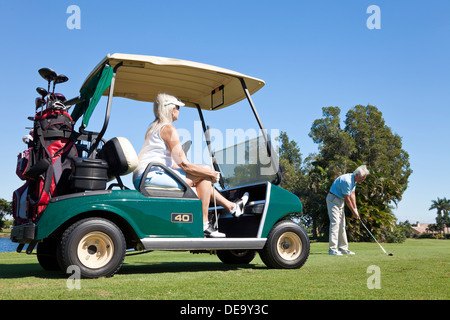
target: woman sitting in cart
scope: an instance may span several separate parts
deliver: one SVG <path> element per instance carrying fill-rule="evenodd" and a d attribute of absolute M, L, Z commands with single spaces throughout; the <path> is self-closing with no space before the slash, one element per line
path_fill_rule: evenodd
<path fill-rule="evenodd" d="M 159 162 L 173 169 L 174 173 L 181 177 L 189 186 L 195 187 L 199 198 L 202 202 L 203 224 L 203 228 L 205 236 L 210 237 L 225 237 L 225 235 L 214 228 L 208 220 L 208 211 L 210 203 L 215 195 L 217 204 L 222 206 L 230 211 L 230 213 L 237 217 L 243 214 L 244 207 L 248 200 L 248 193 L 245 193 L 243 197 L 236 202 L 232 202 L 223 197 L 219 192 L 214 192 L 212 182 L 216 182 L 219 178 L 220 173 L 213 170 L 208 165 L 197 165 L 189 162 L 182 148 L 178 133 L 172 123 L 179 118 L 179 108 L 185 104 L 173 96 L 163 93 L 159 93 L 155 99 L 153 108 L 155 119 L 145 134 L 145 140 L 142 148 L 138 156 L 139 160 L 139 164 L 133 174 L 134 185 L 138 189 L 142 174 L 149 163 L 154 162 Z M 145 185 L 150 186 L 158 186 L 166 188 L 181 188 L 181 186 L 162 169 L 158 167 L 151 169 L 145 180 Z"/>

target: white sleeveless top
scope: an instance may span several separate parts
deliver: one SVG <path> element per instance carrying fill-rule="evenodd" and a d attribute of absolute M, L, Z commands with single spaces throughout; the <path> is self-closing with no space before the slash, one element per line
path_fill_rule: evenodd
<path fill-rule="evenodd" d="M 138 156 L 139 163 L 137 167 L 133 173 L 133 180 L 136 180 L 136 178 L 141 177 L 145 170 L 147 166 L 151 162 L 158 162 L 163 164 L 170 168 L 173 166 L 173 161 L 170 153 L 163 139 L 161 138 L 160 133 L 161 129 L 166 125 L 163 125 L 159 130 L 152 132 L 149 136 L 144 142 L 143 146 Z"/>

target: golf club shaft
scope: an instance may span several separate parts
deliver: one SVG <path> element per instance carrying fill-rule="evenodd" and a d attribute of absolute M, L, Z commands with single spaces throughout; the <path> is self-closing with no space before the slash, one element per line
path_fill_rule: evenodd
<path fill-rule="evenodd" d="M 218 224 L 217 207 L 216 202 L 215 189 L 214 185 L 212 182 L 213 194 L 214 203 L 215 215 L 215 226 L 218 230 Z M 211 161 L 211 167 L 214 168 L 213 165 L 213 160 L 212 156 L 210 157 Z"/>
<path fill-rule="evenodd" d="M 375 241 L 380 247 L 385 254 L 388 255 L 384 248 L 381 245 L 376 239 L 373 235 L 361 220 L 360 221 L 361 223 L 367 231 L 372 237 Z"/>

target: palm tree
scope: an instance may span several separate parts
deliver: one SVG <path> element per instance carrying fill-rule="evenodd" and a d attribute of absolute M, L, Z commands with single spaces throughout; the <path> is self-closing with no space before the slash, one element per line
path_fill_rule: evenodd
<path fill-rule="evenodd" d="M 450 198 L 448 201 L 445 197 L 446 204 L 443 210 L 443 223 L 447 229 L 450 225 L 450 219 L 449 215 L 450 209 Z M 445 236 L 445 230 L 444 232 L 444 238 Z"/>
<path fill-rule="evenodd" d="M 437 215 L 436 220 L 438 227 L 439 230 L 443 231 L 445 225 L 449 224 L 448 223 L 448 219 L 450 208 L 450 200 L 446 199 L 445 197 L 441 199 L 438 196 L 437 200 L 432 200 L 432 204 L 429 210 L 437 209 Z"/>

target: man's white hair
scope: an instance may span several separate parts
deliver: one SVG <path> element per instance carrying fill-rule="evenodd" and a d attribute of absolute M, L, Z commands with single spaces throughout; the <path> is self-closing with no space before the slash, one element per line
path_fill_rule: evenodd
<path fill-rule="evenodd" d="M 361 165 L 363 166 L 359 166 L 353 173 L 355 175 L 357 175 L 361 177 L 365 177 L 370 173 L 366 166 L 367 165 Z"/>

